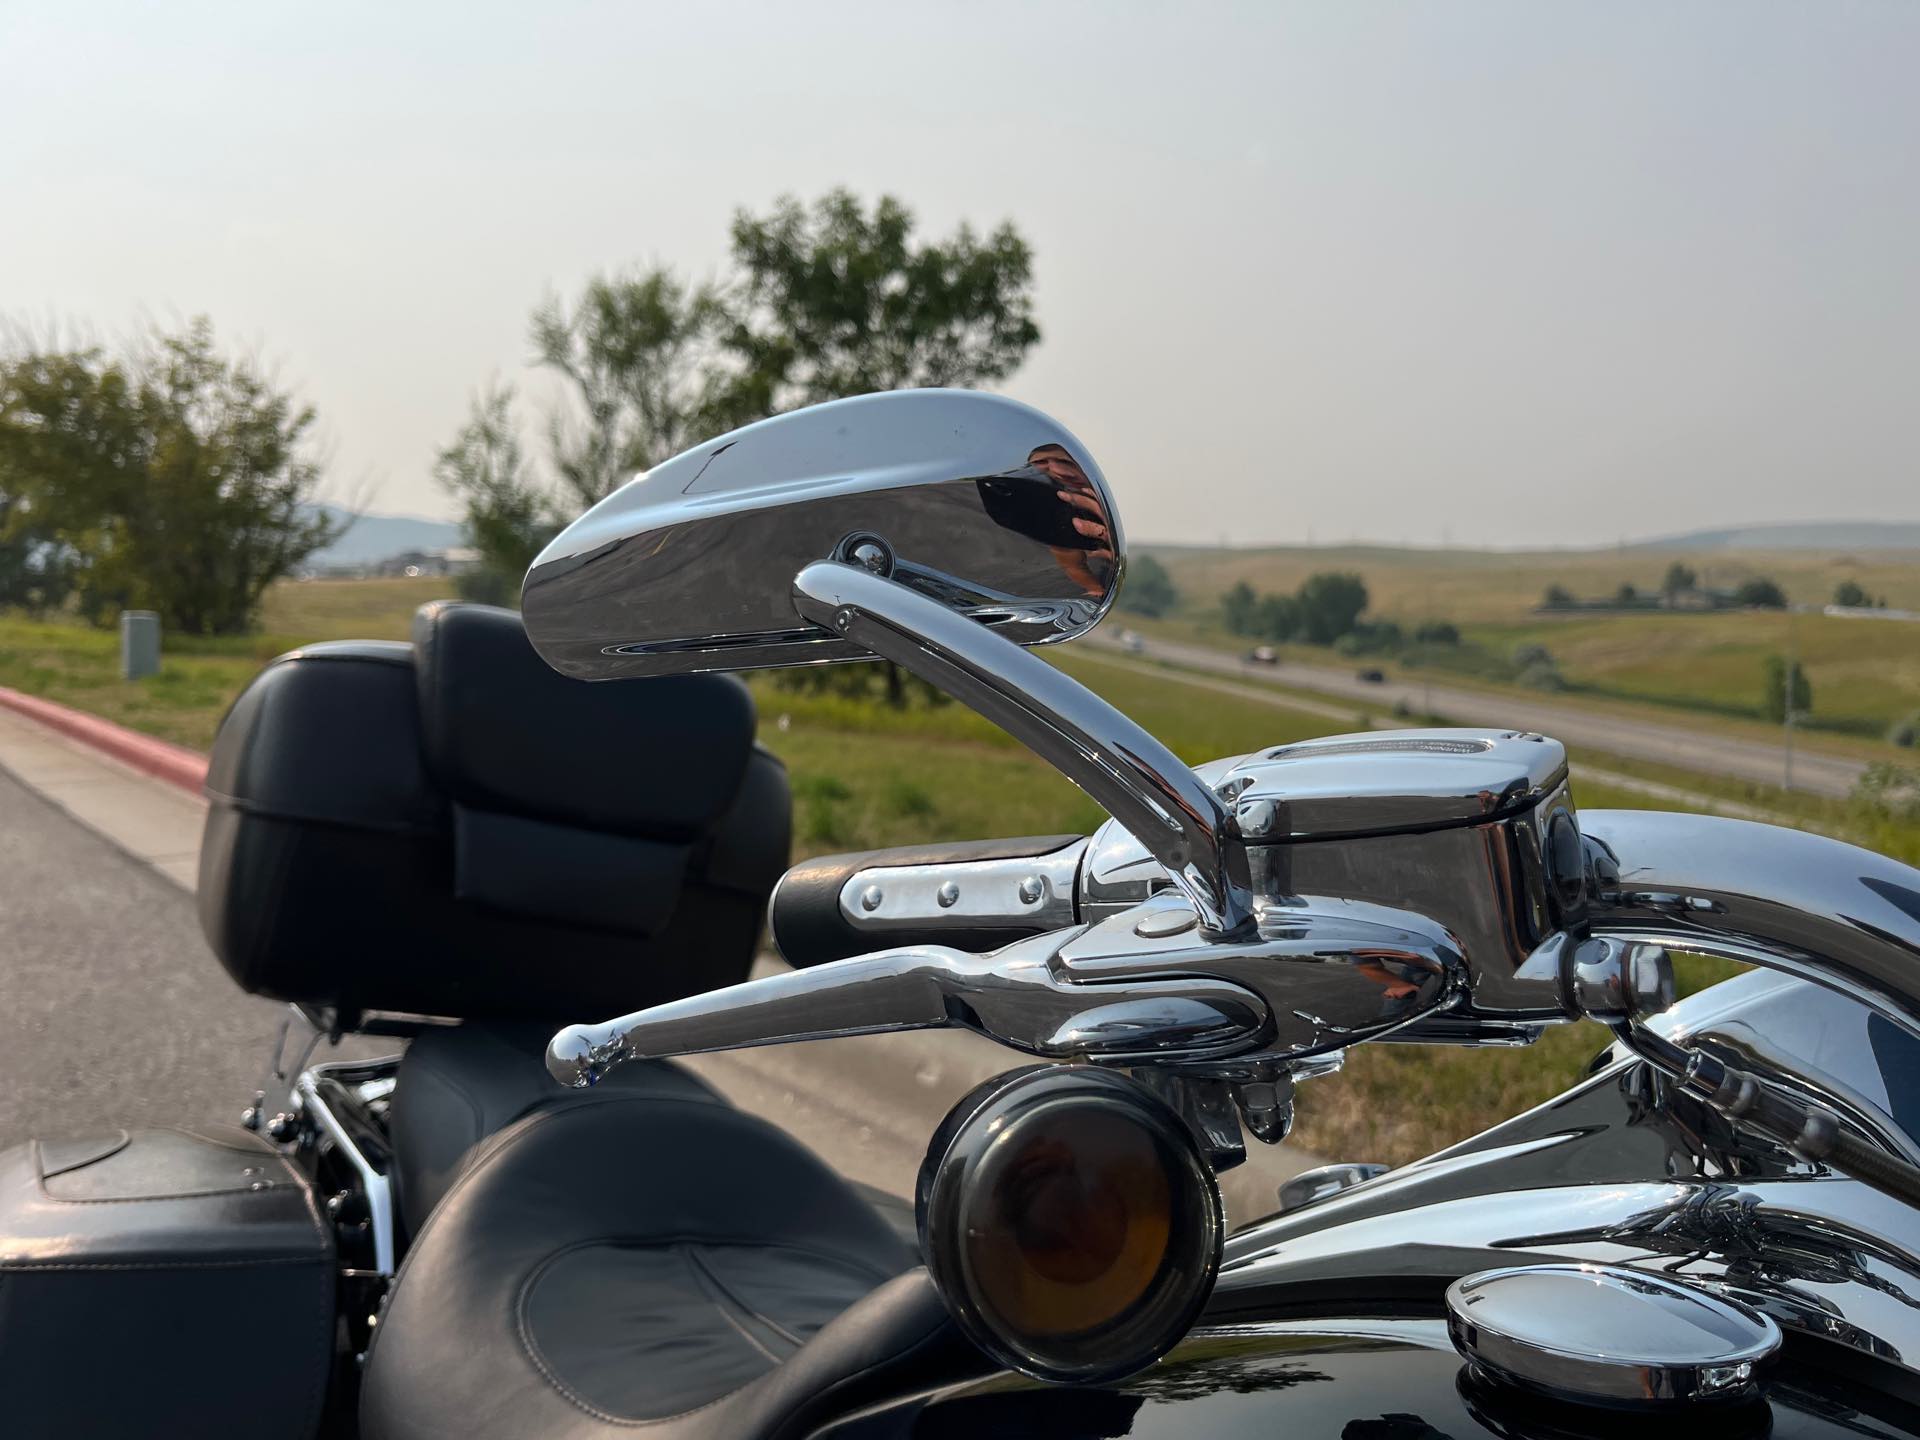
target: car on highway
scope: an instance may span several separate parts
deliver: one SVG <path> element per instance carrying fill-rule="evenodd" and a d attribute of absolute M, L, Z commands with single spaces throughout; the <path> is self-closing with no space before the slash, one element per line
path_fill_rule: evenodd
<path fill-rule="evenodd" d="M 1138 632 L 1128 629 L 1122 631 L 1120 637 L 1120 643 L 1128 652 L 1136 654 L 1144 652 L 1146 646 L 1145 639 Z"/>
<path fill-rule="evenodd" d="M 1357 672 L 1356 678 L 1365 683 L 1380 684 L 1385 682 L 1386 676 L 1380 668 L 1366 668 Z"/>
<path fill-rule="evenodd" d="M 1247 652 L 1244 658 L 1247 662 L 1260 664 L 1273 665 L 1278 664 L 1278 656 L 1276 650 L 1271 645 L 1259 645 Z"/>

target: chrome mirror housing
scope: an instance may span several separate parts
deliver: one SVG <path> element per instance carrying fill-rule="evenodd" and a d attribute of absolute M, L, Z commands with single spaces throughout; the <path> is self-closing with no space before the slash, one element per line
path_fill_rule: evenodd
<path fill-rule="evenodd" d="M 1069 677 L 1017 648 L 1072 639 L 1103 617 L 1123 578 L 1124 542 L 1109 490 L 1085 449 L 1055 421 L 1009 399 L 966 391 L 910 390 L 832 402 L 749 425 L 670 459 L 599 503 L 554 540 L 531 567 L 523 589 L 523 622 L 538 653 L 559 672 L 589 680 L 885 657 L 930 681 L 1025 742 L 1131 829 L 1191 901 L 1207 934 L 1242 934 L 1254 924 L 1244 854 L 1233 842 L 1233 819 L 1218 797 L 1151 735 Z"/>
<path fill-rule="evenodd" d="M 795 613 L 794 576 L 816 561 L 843 561 L 891 580 L 1024 646 L 1072 639 L 1100 620 L 1114 598 L 1123 570 L 1124 540 L 1107 485 L 1085 448 L 1051 418 L 1007 398 L 967 391 L 909 390 L 832 402 L 759 421 L 692 448 L 636 478 L 585 513 L 545 548 L 525 577 L 523 611 L 528 633 L 541 656 L 562 673 L 587 680 L 868 659 L 875 652 Z"/>

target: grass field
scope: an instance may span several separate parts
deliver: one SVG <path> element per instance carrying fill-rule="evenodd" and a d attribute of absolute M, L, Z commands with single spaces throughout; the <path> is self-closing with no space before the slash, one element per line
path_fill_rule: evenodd
<path fill-rule="evenodd" d="M 1317 571 L 1348 570 L 1363 574 L 1380 614 L 1416 620 L 1429 614 L 1462 622 L 1509 622 L 1537 605 L 1548 586 L 1559 584 L 1581 597 L 1611 595 L 1625 582 L 1645 593 L 1657 592 L 1669 564 L 1679 560 L 1694 569 L 1705 587 L 1730 589 L 1744 579 L 1762 576 L 1776 580 L 1796 604 L 1824 605 L 1842 580 L 1853 579 L 1873 596 L 1885 595 L 1891 607 L 1920 610 L 1920 558 L 1910 551 L 1845 553 L 1819 550 L 1761 551 L 1697 551 L 1638 549 L 1517 552 L 1353 546 L 1222 549 L 1145 545 L 1167 568 L 1177 587 L 1197 605 L 1205 606 L 1238 581 L 1245 580 L 1257 590 L 1292 590 Z"/>
<path fill-rule="evenodd" d="M 1428 619 L 1450 620 L 1462 629 L 1463 647 L 1431 649 L 1427 658 L 1442 674 L 1498 684 L 1519 645 L 1545 645 L 1576 695 L 1642 707 L 1683 708 L 1759 723 L 1767 657 L 1792 652 L 1801 660 L 1813 689 L 1809 740 L 1853 753 L 1889 752 L 1883 738 L 1893 722 L 1920 710 L 1920 623 L 1850 619 L 1780 611 L 1535 613 L 1546 587 L 1558 583 L 1579 596 L 1609 595 L 1623 582 L 1656 592 L 1669 562 L 1683 559 L 1712 586 L 1727 588 L 1756 574 L 1774 578 L 1797 604 L 1824 605 L 1841 579 L 1852 579 L 1896 608 L 1920 609 L 1920 560 L 1911 554 L 1857 555 L 1803 551 L 1774 553 L 1627 551 L 1544 554 L 1353 549 L 1214 550 L 1156 549 L 1181 594 L 1173 623 L 1191 638 L 1236 649 L 1248 643 L 1219 624 L 1218 597 L 1242 579 L 1261 592 L 1290 591 L 1315 571 L 1351 570 L 1364 577 L 1371 599 L 1370 617 L 1394 620 L 1409 632 Z M 1300 658 L 1328 661 L 1329 652 L 1297 646 Z"/>
<path fill-rule="evenodd" d="M 994 727 L 958 705 L 898 711 L 828 695 L 783 690 L 756 676 L 762 738 L 788 765 L 793 790 L 795 849 L 798 855 L 952 838 L 1086 832 L 1104 817 L 1081 793 Z M 353 636 L 404 638 L 413 608 L 436 593 L 444 582 L 396 580 L 284 584 L 269 596 L 263 634 L 242 640 L 169 641 L 161 675 L 135 685 L 118 680 L 114 634 L 0 616 L 0 681 L 195 747 L 207 746 L 228 703 L 264 660 L 306 641 Z M 1401 1162 L 1556 1093 L 1578 1075 L 1605 1038 L 1596 1028 L 1563 1027 L 1527 1051 L 1465 1051 L 1372 1045 L 1355 1052 L 1343 1074 L 1302 1088 L 1301 1142 L 1327 1155 Z M 1190 763 L 1366 724 L 1364 713 L 1349 721 L 1181 685 L 1178 678 L 1088 655 L 1054 653 L 1059 664 L 1159 735 Z M 1792 821 L 1871 843 L 1920 863 L 1920 834 L 1865 831 L 1846 807 L 1602 757 L 1575 756 L 1577 796 L 1585 806 L 1639 806 L 1646 798 L 1582 776 L 1582 763 L 1736 803 L 1782 809 Z M 1690 958 L 1684 974 L 1690 986 L 1711 982 L 1727 969 Z"/>

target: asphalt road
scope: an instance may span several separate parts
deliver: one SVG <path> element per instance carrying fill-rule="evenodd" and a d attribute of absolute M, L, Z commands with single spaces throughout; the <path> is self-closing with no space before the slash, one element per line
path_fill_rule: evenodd
<path fill-rule="evenodd" d="M 97 1134 L 120 1126 L 233 1124 L 263 1081 L 269 1048 L 285 1008 L 240 993 L 215 961 L 200 933 L 191 897 L 0 770 L 0 1148 L 37 1136 Z"/>
<path fill-rule="evenodd" d="M 1398 704 L 1462 725 L 1503 727 L 1541 732 L 1574 747 L 1776 786 L 1784 778 L 1781 746 L 1725 737 L 1710 717 L 1666 723 L 1624 719 L 1550 701 L 1482 693 L 1464 688 L 1392 680 L 1375 684 L 1358 679 L 1355 669 L 1342 670 L 1294 663 L 1258 664 L 1206 647 L 1154 638 L 1137 654 L 1197 670 L 1333 697 L 1389 707 Z M 1846 798 L 1865 768 L 1863 762 L 1797 750 L 1793 762 L 1793 789 L 1830 797 Z M 1090 643 L 1125 653 L 1119 638 L 1096 632 Z"/>

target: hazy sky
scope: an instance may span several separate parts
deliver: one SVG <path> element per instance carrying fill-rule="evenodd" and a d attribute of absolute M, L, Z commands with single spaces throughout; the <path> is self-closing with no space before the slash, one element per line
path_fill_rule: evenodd
<path fill-rule="evenodd" d="M 528 310 L 596 270 L 656 259 L 704 276 L 722 263 L 730 212 L 839 185 L 902 196 L 930 230 L 1014 219 L 1035 247 L 1042 344 L 1005 389 L 1067 423 L 1101 460 L 1136 538 L 1588 543 L 1723 523 L 1832 517 L 1920 520 L 1920 4 L 1725 2 L 1107 5 L 57 4 L 0 3 L 0 314 L 82 322 L 103 334 L 204 311 L 227 339 L 271 357 L 322 411 L 339 491 L 371 478 L 378 510 L 447 514 L 428 467 L 478 384 L 524 367 Z"/>

